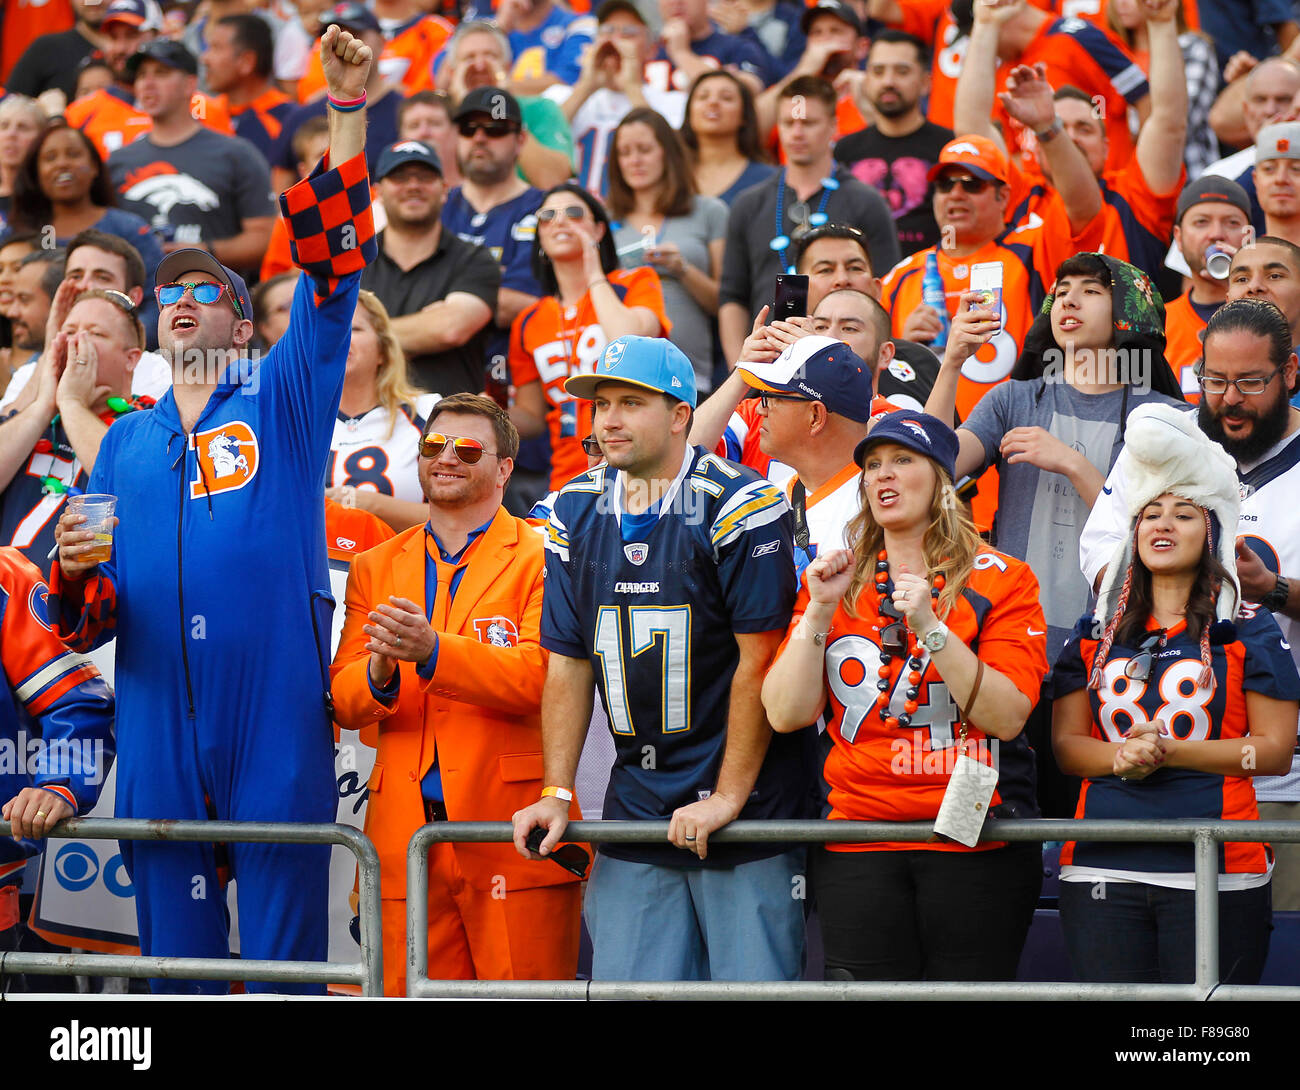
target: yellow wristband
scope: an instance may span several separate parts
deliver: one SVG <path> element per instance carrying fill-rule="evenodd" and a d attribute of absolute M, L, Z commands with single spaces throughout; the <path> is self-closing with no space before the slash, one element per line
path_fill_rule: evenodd
<path fill-rule="evenodd" d="M 553 786 L 549 786 L 544 788 L 541 794 L 543 798 L 548 797 L 555 797 L 566 802 L 572 802 L 574 796 L 572 791 L 561 787 Z"/>

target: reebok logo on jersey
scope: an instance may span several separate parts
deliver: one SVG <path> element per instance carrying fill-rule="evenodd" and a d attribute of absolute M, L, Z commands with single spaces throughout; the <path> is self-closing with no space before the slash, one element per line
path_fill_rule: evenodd
<path fill-rule="evenodd" d="M 341 549 L 350 551 L 356 548 L 356 541 L 342 537 L 336 537 L 336 546 Z"/>
<path fill-rule="evenodd" d="M 243 488 L 256 474 L 260 460 L 258 441 L 250 426 L 242 421 L 234 421 L 219 427 L 191 434 L 190 445 L 196 454 L 196 477 L 191 481 L 190 498 L 197 499 Z"/>
<path fill-rule="evenodd" d="M 755 547 L 751 554 L 751 558 L 757 558 L 775 553 L 779 550 L 780 542 L 778 538 L 767 543 L 761 544 Z"/>
<path fill-rule="evenodd" d="M 624 546 L 624 552 L 628 560 L 633 564 L 639 566 L 643 564 L 648 557 L 649 548 L 647 543 L 631 543 Z"/>
<path fill-rule="evenodd" d="M 480 642 L 499 647 L 515 647 L 518 643 L 518 631 L 514 621 L 500 615 L 473 619 L 474 630 Z"/>
<path fill-rule="evenodd" d="M 658 594 L 660 590 L 660 584 L 657 580 L 653 582 L 616 582 L 614 586 L 614 592 L 618 594 L 642 594 L 649 593 Z"/>

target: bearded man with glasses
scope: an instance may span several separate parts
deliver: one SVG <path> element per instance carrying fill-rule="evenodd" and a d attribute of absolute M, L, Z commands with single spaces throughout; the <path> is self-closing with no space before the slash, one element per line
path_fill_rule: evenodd
<path fill-rule="evenodd" d="M 348 579 L 346 622 L 332 670 L 337 722 L 378 746 L 365 827 L 380 852 L 386 995 L 406 994 L 406 848 L 413 832 L 428 821 L 504 820 L 539 796 L 543 785 L 540 707 L 547 655 L 540 643 L 544 558 L 543 540 L 528 524 L 509 515 L 501 504 L 520 440 L 506 412 L 487 397 L 458 393 L 436 404 L 422 438 L 418 472 L 430 519 L 355 559 Z M 573 979 L 578 961 L 579 876 L 561 867 L 537 867 L 519 858 L 510 845 L 440 843 L 431 847 L 427 941 L 433 979 Z"/>

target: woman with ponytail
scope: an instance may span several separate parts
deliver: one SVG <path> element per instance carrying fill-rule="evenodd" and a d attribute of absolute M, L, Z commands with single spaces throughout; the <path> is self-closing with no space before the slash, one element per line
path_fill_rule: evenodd
<path fill-rule="evenodd" d="M 1240 496 L 1233 460 L 1198 428 L 1192 415 L 1162 404 L 1135 409 L 1128 421 L 1130 528 L 1107 569 L 1094 615 L 1082 621 L 1053 668 L 1054 748 L 1061 770 L 1084 778 L 1076 818 L 1258 820 L 1252 777 L 1289 771 L 1300 702 L 1300 677 L 1272 614 L 1249 606 L 1237 615 L 1240 598 L 1233 556 Z M 1191 983 L 1195 974 L 1193 846 L 1189 843 L 1070 843 L 1061 852 L 1060 912 L 1071 963 L 1079 981 Z M 1257 984 L 1269 949 L 1271 852 L 1266 844 L 1226 843 L 1219 850 L 1220 980 Z"/>

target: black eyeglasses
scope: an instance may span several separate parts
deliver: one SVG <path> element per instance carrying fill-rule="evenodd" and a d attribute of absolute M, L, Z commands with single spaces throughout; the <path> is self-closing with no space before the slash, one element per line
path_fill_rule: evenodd
<path fill-rule="evenodd" d="M 957 176 L 945 175 L 936 179 L 934 183 L 937 192 L 944 194 L 950 193 L 959 184 L 965 193 L 973 195 L 983 193 L 991 184 L 989 180 L 967 176 Z"/>
<path fill-rule="evenodd" d="M 764 411 L 770 410 L 770 402 L 777 401 L 800 402 L 808 402 L 812 400 L 808 398 L 800 396 L 767 392 L 762 392 L 759 396 L 760 405 Z"/>
<path fill-rule="evenodd" d="M 588 210 L 582 205 L 571 205 L 561 209 L 548 208 L 540 210 L 537 214 L 538 223 L 550 223 L 562 214 L 571 220 L 582 220 Z"/>
<path fill-rule="evenodd" d="M 603 453 L 594 435 L 589 435 L 581 440 L 581 444 L 582 448 L 587 455 L 591 457 L 603 457 Z"/>
<path fill-rule="evenodd" d="M 491 121 L 480 121 L 466 120 L 458 123 L 458 131 L 461 137 L 471 138 L 480 131 L 490 138 L 499 138 L 520 132 L 519 127 L 512 122 L 495 120 Z"/>
<path fill-rule="evenodd" d="M 1156 649 L 1164 646 L 1166 641 L 1166 630 L 1161 629 L 1150 634 L 1139 647 L 1138 653 L 1129 660 L 1124 669 L 1124 676 L 1135 681 L 1146 681 L 1149 676 L 1153 660 L 1153 653 Z"/>
<path fill-rule="evenodd" d="M 1235 386 L 1239 394 L 1246 396 L 1255 396 L 1264 392 L 1277 374 L 1282 371 L 1284 367 L 1277 367 L 1266 377 L 1250 377 L 1234 380 L 1230 380 L 1219 377 L 1208 377 L 1198 373 L 1196 376 L 1198 384 L 1204 393 L 1218 395 L 1225 393 L 1230 385 Z"/>

